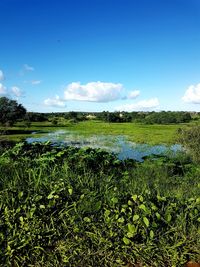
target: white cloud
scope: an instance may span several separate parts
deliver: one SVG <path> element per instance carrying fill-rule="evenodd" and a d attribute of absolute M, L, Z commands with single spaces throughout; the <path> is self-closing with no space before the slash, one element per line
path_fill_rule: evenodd
<path fill-rule="evenodd" d="M 17 97 L 23 96 L 21 95 L 23 94 L 20 88 L 16 86 L 12 86 L 14 87 L 11 87 L 11 90 L 12 94 L 13 94 Z"/>
<path fill-rule="evenodd" d="M 49 98 L 45 100 L 44 99 L 44 103 L 46 106 L 61 107 L 59 108 L 65 107 L 65 104 L 63 100 L 62 101 L 58 95 L 56 95 L 55 98 Z"/>
<path fill-rule="evenodd" d="M 41 80 L 34 80 L 32 81 L 31 82 L 32 85 L 37 85 L 41 83 Z"/>
<path fill-rule="evenodd" d="M 159 104 L 159 100 L 156 98 L 151 98 L 153 99 L 143 100 L 136 103 L 131 104 L 127 104 L 117 107 L 116 106 L 116 110 L 123 111 L 131 112 L 132 111 L 147 111 L 158 108 Z"/>
<path fill-rule="evenodd" d="M 185 102 L 197 104 L 200 104 L 200 83 L 196 85 L 193 85 L 189 86 L 185 93 L 185 94 L 182 98 L 183 101 Z"/>
<path fill-rule="evenodd" d="M 6 95 L 7 94 L 7 90 L 5 86 L 4 85 L 0 83 L 0 95 Z"/>
<path fill-rule="evenodd" d="M 27 71 L 34 71 L 34 67 L 27 65 L 29 64 L 24 64 L 24 69 Z"/>
<path fill-rule="evenodd" d="M 3 81 L 4 79 L 5 78 L 2 70 L 0 70 L 0 81 Z"/>
<path fill-rule="evenodd" d="M 135 91 L 131 91 L 128 95 L 129 100 L 130 99 L 134 99 L 140 95 L 140 91 L 138 90 L 133 90 Z"/>
<path fill-rule="evenodd" d="M 96 82 L 90 82 L 84 85 L 81 85 L 80 82 L 74 82 L 68 85 L 64 93 L 64 96 L 65 100 L 76 100 L 80 101 L 101 102 L 108 102 L 120 99 L 122 98 L 121 94 L 122 88 L 123 90 L 123 85 L 119 83 L 107 83 L 98 81 Z"/>

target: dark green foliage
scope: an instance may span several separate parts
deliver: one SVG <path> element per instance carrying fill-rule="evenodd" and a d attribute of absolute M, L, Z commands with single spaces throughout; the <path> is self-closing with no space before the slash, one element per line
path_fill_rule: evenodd
<path fill-rule="evenodd" d="M 79 122 L 84 121 L 90 118 L 107 122 L 112 123 L 116 123 L 135 122 L 149 124 L 170 124 L 187 123 L 191 121 L 193 116 L 193 120 L 198 120 L 200 114 L 194 114 L 187 112 L 173 112 L 169 111 L 153 112 L 124 112 L 126 111 L 118 112 L 111 112 L 107 111 L 99 112 L 83 112 L 69 111 L 71 112 L 66 112 L 44 113 L 28 112 L 25 119 L 32 122 L 37 122 L 52 121 L 53 118 L 57 118 L 58 120 L 62 118 L 66 119 L 72 122 Z"/>
<path fill-rule="evenodd" d="M 174 112 L 169 111 L 167 112 L 165 111 L 159 112 L 114 112 L 103 111 L 103 112 L 98 114 L 97 117 L 102 120 L 108 122 L 131 122 L 131 121 L 149 124 L 158 124 L 185 123 L 189 122 L 193 119 L 192 118 L 189 112 Z"/>
<path fill-rule="evenodd" d="M 58 118 L 54 117 L 54 119 L 53 117 L 51 121 L 52 125 L 54 125 L 54 126 L 58 124 Z"/>
<path fill-rule="evenodd" d="M 103 112 L 98 114 L 97 117 L 102 120 L 106 122 L 130 122 L 132 121 L 132 117 L 130 113 L 126 112 L 113 112 L 103 111 Z"/>
<path fill-rule="evenodd" d="M 186 112 L 175 112 L 167 111 L 169 112 L 163 111 L 161 112 L 153 112 L 147 115 L 145 118 L 144 122 L 150 124 L 162 124 L 179 123 L 186 123 L 191 121 L 192 119 L 190 113 Z"/>
<path fill-rule="evenodd" d="M 17 101 L 8 99 L 9 98 L 4 97 L 0 97 L 0 123 L 4 125 L 12 126 L 15 121 L 24 117 L 26 113 L 26 109 L 20 104 L 17 103 Z"/>
<path fill-rule="evenodd" d="M 3 152 L 0 157 L 0 266 L 62 266 L 76 266 L 121 267 L 128 263 L 140 262 L 145 266 L 182 266 L 188 259 L 198 259 L 200 255 L 200 170 L 185 157 L 152 159 L 146 159 L 142 164 L 131 160 L 120 161 L 112 154 L 99 150 L 95 150 L 90 148 L 80 149 L 74 147 L 62 148 L 53 147 L 49 144 L 25 144 L 21 143 Z"/>
<path fill-rule="evenodd" d="M 86 118 L 87 113 L 79 112 L 71 111 L 69 112 L 64 115 L 65 119 L 67 119 L 73 122 L 83 121 L 87 119 Z"/>
<path fill-rule="evenodd" d="M 33 122 L 43 122 L 48 120 L 48 118 L 47 114 L 34 112 L 28 112 L 25 117 L 25 121 L 26 120 Z"/>

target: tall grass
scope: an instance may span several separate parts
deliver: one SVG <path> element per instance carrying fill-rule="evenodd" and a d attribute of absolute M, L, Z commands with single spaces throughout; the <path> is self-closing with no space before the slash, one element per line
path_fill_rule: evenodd
<path fill-rule="evenodd" d="M 181 266 L 189 259 L 200 260 L 200 168 L 192 163 L 185 157 L 169 158 L 161 157 L 156 160 L 147 160 L 141 164 L 132 160 L 120 161 L 113 155 L 100 150 L 70 148 L 62 149 L 56 148 L 49 145 L 36 144 L 32 145 L 24 144 L 19 144 L 1 153 L 0 160 L 0 248 L 0 266 L 74 266 L 78 267 L 93 266 L 123 266 L 128 263 L 140 262 L 145 266 Z"/>

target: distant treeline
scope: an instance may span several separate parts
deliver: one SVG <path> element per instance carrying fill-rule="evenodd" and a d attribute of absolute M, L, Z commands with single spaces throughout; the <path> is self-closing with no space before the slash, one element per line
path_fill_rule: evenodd
<path fill-rule="evenodd" d="M 69 120 L 73 122 L 77 122 L 91 119 L 100 120 L 106 122 L 112 123 L 135 122 L 149 124 L 160 124 L 185 123 L 189 122 L 193 119 L 199 119 L 200 115 L 199 113 L 193 113 L 180 111 L 174 112 L 170 111 L 152 112 L 110 112 L 106 111 L 89 113 L 91 112 L 81 112 L 69 111 L 71 112 L 47 113 L 43 113 L 27 112 L 26 117 L 29 121 L 36 122 L 40 122 L 50 120 L 54 120 L 57 118 L 63 118 Z"/>
<path fill-rule="evenodd" d="M 48 121 L 55 125 L 62 123 L 65 124 L 66 120 L 69 122 L 77 122 L 87 120 L 93 120 L 91 119 L 99 120 L 110 123 L 114 123 L 135 122 L 149 124 L 169 124 L 186 123 L 192 120 L 200 120 L 200 113 L 194 112 L 186 112 L 180 111 L 172 112 L 174 111 L 148 112 L 112 112 L 107 111 L 99 112 L 78 112 L 74 111 L 66 112 L 44 113 L 36 112 L 27 112 L 25 108 L 14 100 L 12 100 L 6 97 L 0 97 L 0 125 L 8 126 L 12 126 L 15 122 L 20 120 L 25 122 L 26 126 L 29 127 L 32 122 L 43 122 Z"/>

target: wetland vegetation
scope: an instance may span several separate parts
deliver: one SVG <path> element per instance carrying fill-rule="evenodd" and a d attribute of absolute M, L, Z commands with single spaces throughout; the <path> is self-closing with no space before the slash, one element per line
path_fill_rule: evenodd
<path fill-rule="evenodd" d="M 97 119 L 97 115 L 92 119 L 80 119 L 81 114 L 71 113 L 64 116 L 53 114 L 32 114 L 32 121 L 20 120 L 11 127 L 7 125 L 1 125 L 0 167 L 0 266 L 64 266 L 81 267 L 90 266 L 109 267 L 134 266 L 138 264 L 149 267 L 184 266 L 188 260 L 200 261 L 200 190 L 199 143 L 200 129 L 198 125 L 198 113 L 189 122 L 164 124 L 150 124 L 143 121 L 115 122 L 107 122 Z M 180 142 L 185 148 L 173 154 L 150 155 L 143 157 L 143 162 L 126 157 L 121 159 L 115 153 L 105 151 L 104 143 L 98 147 L 91 147 L 91 136 L 101 136 L 108 136 L 107 141 L 113 143 L 114 138 L 125 138 L 126 142 L 131 142 L 155 145 L 161 144 L 170 145 Z M 69 142 L 64 146 L 58 145 L 54 142 L 30 142 L 30 138 L 44 138 L 47 134 L 54 135 L 57 130 L 62 130 L 66 138 L 66 133 L 75 133 L 88 142 L 85 147 L 81 147 L 79 139 L 74 141 L 73 147 Z M 98 143 L 95 138 L 92 143 Z M 73 137 L 68 136 L 68 140 Z"/>
<path fill-rule="evenodd" d="M 99 149 L 69 147 L 65 148 L 53 147 L 49 144 L 29 144 L 20 143 L 9 149 L 2 149 L 0 159 L 0 198 L 1 202 L 0 225 L 1 229 L 0 242 L 1 249 L 0 254 L 2 266 L 124 266 L 129 263 L 139 262 L 144 266 L 183 266 L 188 259 L 199 260 L 200 242 L 200 197 L 200 168 L 186 155 L 178 155 L 174 158 L 160 157 L 152 159 L 147 159 L 142 163 L 131 160 L 120 161 L 114 155 Z"/>

